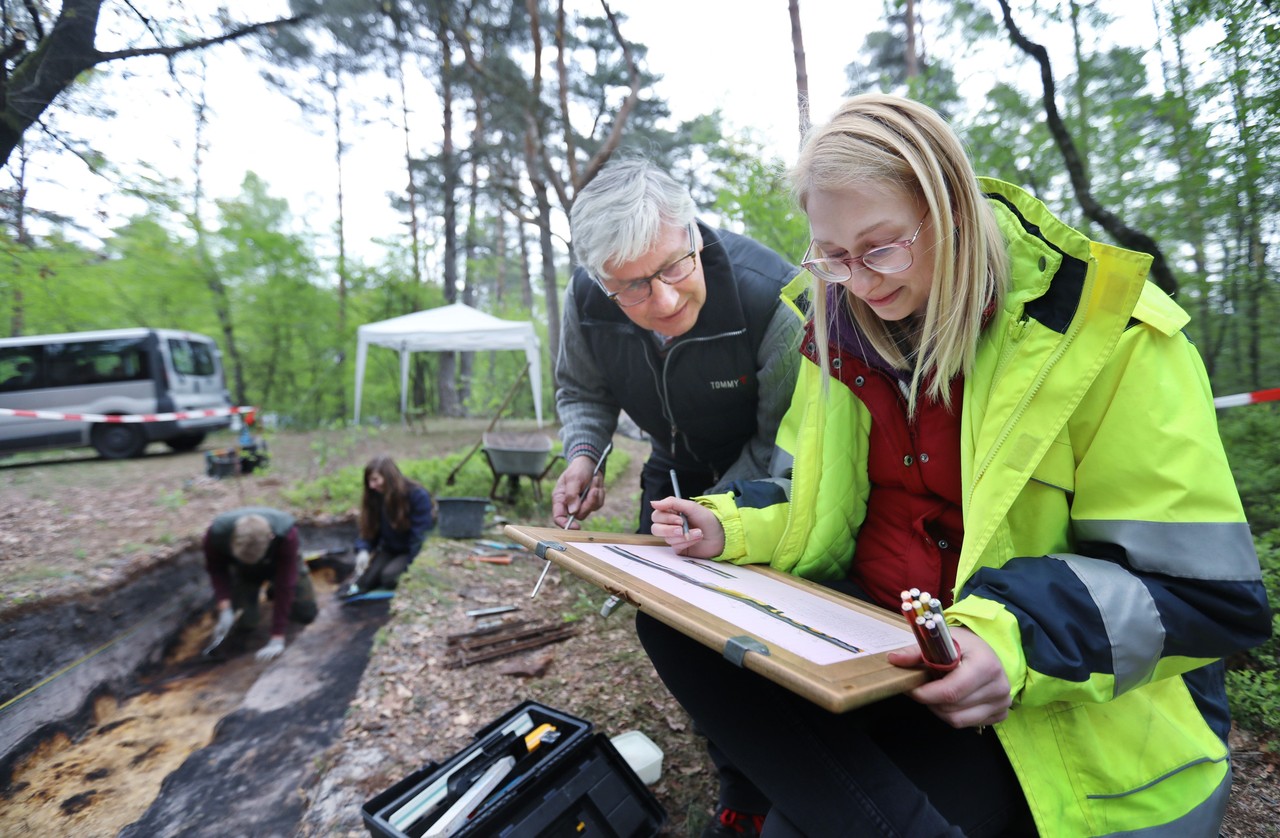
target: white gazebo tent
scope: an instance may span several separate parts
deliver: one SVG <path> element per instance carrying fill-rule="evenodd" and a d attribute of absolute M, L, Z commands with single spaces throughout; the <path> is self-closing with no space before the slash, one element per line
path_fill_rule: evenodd
<path fill-rule="evenodd" d="M 504 349 L 525 350 L 537 421 L 540 428 L 542 420 L 540 344 L 532 322 L 503 320 L 461 303 L 421 311 L 358 327 L 358 342 L 355 373 L 355 422 L 360 421 L 362 390 L 369 344 L 395 349 L 400 353 L 401 393 L 401 415 L 406 414 L 410 353 L 421 351 L 439 351 L 456 352 Z"/>

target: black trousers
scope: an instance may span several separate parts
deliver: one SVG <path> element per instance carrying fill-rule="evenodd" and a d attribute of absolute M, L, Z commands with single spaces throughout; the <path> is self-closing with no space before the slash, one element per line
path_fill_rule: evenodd
<path fill-rule="evenodd" d="M 833 714 L 746 669 L 739 668 L 708 648 L 640 612 L 636 617 L 639 638 L 665 684 L 694 720 L 695 724 L 772 804 L 765 826 L 764 836 L 901 836 L 905 837 L 1035 835 L 1023 795 L 994 730 L 953 729 L 922 706 L 901 695 L 842 714 Z"/>
<path fill-rule="evenodd" d="M 769 801 L 727 758 L 712 741 L 707 740 L 708 753 L 717 771 L 719 786 L 718 806 L 729 808 L 741 813 L 762 815 L 769 811 Z M 641 476 L 641 503 L 638 533 L 651 534 L 652 510 L 649 502 L 675 495 L 669 469 L 651 459 L 644 464 Z M 686 472 L 677 473 L 683 497 L 690 497 L 703 494 L 712 486 L 713 475 L 708 472 Z M 697 733 L 702 734 L 701 730 L 694 728 Z"/>
<path fill-rule="evenodd" d="M 361 591 L 367 591 L 377 589 L 392 590 L 396 588 L 399 578 L 405 571 L 411 562 L 410 558 L 407 554 L 391 555 L 378 549 L 371 557 L 369 566 L 356 582 Z"/>

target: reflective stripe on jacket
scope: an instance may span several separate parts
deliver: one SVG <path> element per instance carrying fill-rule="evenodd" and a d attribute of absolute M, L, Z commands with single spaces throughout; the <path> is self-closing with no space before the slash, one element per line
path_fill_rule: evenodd
<path fill-rule="evenodd" d="M 1003 182 L 982 180 L 1009 246 L 1013 280 L 1006 302 L 983 332 L 974 372 L 964 383 L 960 438 L 965 533 L 949 622 L 967 626 L 992 647 L 1003 662 L 1015 699 L 1008 719 L 996 727 L 1042 835 L 1215 835 L 1226 805 L 1230 782 L 1221 658 L 1261 642 L 1270 632 L 1270 619 L 1253 544 L 1219 438 L 1208 380 L 1198 354 L 1180 330 L 1189 317 L 1146 278 L 1150 257 L 1092 242 L 1060 222 L 1026 193 Z M 701 498 L 725 523 L 727 560 L 759 562 L 815 579 L 837 577 L 848 567 L 866 511 L 869 413 L 852 390 L 832 377 L 824 394 L 821 370 L 804 360 L 793 403 L 780 429 L 773 481 L 739 484 L 739 493 Z"/>

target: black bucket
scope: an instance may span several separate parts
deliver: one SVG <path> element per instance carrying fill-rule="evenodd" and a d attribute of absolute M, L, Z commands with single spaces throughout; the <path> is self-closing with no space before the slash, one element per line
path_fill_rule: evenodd
<path fill-rule="evenodd" d="M 489 502 L 487 498 L 479 497 L 460 497 L 448 498 L 442 497 L 436 499 L 439 511 L 439 533 L 442 537 L 453 538 L 476 538 L 482 534 L 485 514 Z"/>

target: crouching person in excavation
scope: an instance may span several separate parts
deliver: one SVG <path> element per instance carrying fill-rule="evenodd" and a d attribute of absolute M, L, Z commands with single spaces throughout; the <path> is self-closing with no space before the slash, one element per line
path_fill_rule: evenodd
<path fill-rule="evenodd" d="M 207 654 L 220 645 L 236 625 L 243 631 L 253 630 L 259 623 L 259 601 L 262 587 L 266 582 L 273 607 L 269 642 L 255 655 L 259 661 L 270 661 L 284 651 L 286 622 L 290 619 L 303 624 L 312 623 L 318 612 L 313 585 L 299 549 L 299 535 L 293 517 L 283 511 L 264 507 L 246 507 L 225 512 L 215 517 L 204 537 L 205 562 L 214 591 L 217 610 L 217 621 Z"/>

